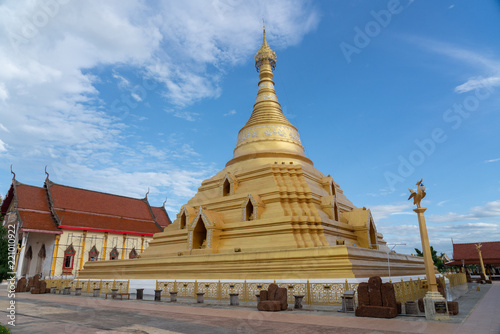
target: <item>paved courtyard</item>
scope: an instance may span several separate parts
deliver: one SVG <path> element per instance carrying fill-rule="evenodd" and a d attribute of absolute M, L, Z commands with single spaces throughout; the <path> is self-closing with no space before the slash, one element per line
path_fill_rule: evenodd
<path fill-rule="evenodd" d="M 179 303 L 129 300 L 122 301 L 99 298 L 56 295 L 49 294 L 35 295 L 24 293 L 16 294 L 16 327 L 7 326 L 14 333 L 68 333 L 72 334 L 107 333 L 135 333 L 139 334 L 194 333 L 347 333 L 365 334 L 392 333 L 476 333 L 500 334 L 500 281 L 490 285 L 481 285 L 478 292 L 475 284 L 469 284 L 467 292 L 459 298 L 460 314 L 451 318 L 450 323 L 426 321 L 424 317 L 415 317 L 399 316 L 394 319 L 359 318 L 350 313 L 337 313 L 338 307 L 319 307 L 312 309 L 285 311 L 276 313 L 260 312 L 250 305 L 233 307 L 226 304 L 220 305 L 213 302 L 205 304 L 195 304 L 193 300 L 186 300 Z M 3 284 L 0 296 L 0 323 L 6 325 L 9 300 Z"/>

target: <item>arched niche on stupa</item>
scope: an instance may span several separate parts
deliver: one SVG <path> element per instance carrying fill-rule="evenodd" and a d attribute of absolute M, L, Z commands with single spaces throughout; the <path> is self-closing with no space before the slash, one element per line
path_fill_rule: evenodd
<path fill-rule="evenodd" d="M 227 172 L 225 176 L 222 179 L 220 183 L 220 191 L 221 197 L 233 195 L 238 187 L 238 181 L 236 177 L 232 174 L 228 172 Z"/>
<path fill-rule="evenodd" d="M 178 215 L 177 214 L 178 225 L 178 229 L 182 230 L 183 229 L 187 229 L 187 227 L 191 224 L 193 219 L 196 215 L 196 211 L 195 208 L 185 205 L 183 206 L 182 206 L 180 211 Z"/>
<path fill-rule="evenodd" d="M 216 227 L 215 220 L 210 213 L 206 211 L 200 206 L 198 212 L 188 227 L 188 250 L 207 249 L 212 249 L 214 244 L 214 240 L 213 239 L 215 234 L 214 231 Z"/>
<path fill-rule="evenodd" d="M 242 205 L 242 221 L 250 221 L 260 219 L 265 206 L 260 197 L 260 196 L 256 195 L 248 194 L 244 201 Z"/>

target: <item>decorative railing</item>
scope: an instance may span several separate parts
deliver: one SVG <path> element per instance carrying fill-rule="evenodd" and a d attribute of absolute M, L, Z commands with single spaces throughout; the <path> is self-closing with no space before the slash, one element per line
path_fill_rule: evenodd
<path fill-rule="evenodd" d="M 177 297 L 190 298 L 196 298 L 196 293 L 205 292 L 204 298 L 208 300 L 229 300 L 229 294 L 234 293 L 238 293 L 240 302 L 256 302 L 260 290 L 267 289 L 271 282 L 256 282 L 252 281 L 234 282 L 216 281 L 206 282 L 202 280 L 188 281 L 168 281 L 156 280 L 156 290 L 162 290 L 162 297 L 168 297 L 170 292 L 177 291 Z M 294 303 L 294 295 L 304 295 L 303 303 L 311 305 L 341 305 L 342 297 L 345 291 L 350 290 L 357 291 L 358 283 L 350 282 L 347 280 L 343 283 L 316 283 L 307 281 L 308 282 L 294 283 L 274 282 L 280 287 L 287 288 L 288 294 L 288 303 Z M 404 303 L 408 301 L 414 301 L 424 297 L 427 290 L 427 286 L 424 280 L 415 280 L 411 279 L 407 281 L 393 282 L 397 301 Z M 446 274 L 451 287 L 466 283 L 465 274 L 460 273 Z M 444 283 L 445 276 L 437 277 Z"/>
<path fill-rule="evenodd" d="M 72 292 L 74 292 L 76 288 L 81 288 L 83 293 L 91 293 L 95 289 L 100 289 L 102 293 L 111 293 L 113 289 L 118 289 L 118 293 L 128 293 L 130 280 L 112 280 L 108 281 L 98 280 L 86 280 L 54 279 L 47 279 L 47 287 L 55 287 L 59 289 L 66 287 L 70 287 Z"/>
<path fill-rule="evenodd" d="M 156 280 L 156 290 L 162 290 L 161 295 L 168 298 L 170 292 L 176 291 L 179 298 L 196 298 L 196 293 L 205 292 L 204 298 L 208 300 L 229 300 L 231 293 L 238 293 L 241 302 L 256 302 L 260 290 L 267 289 L 272 281 L 263 282 L 247 281 L 234 282 L 222 281 L 176 281 L 170 281 Z M 295 283 L 273 281 L 280 287 L 287 288 L 289 303 L 294 303 L 294 295 L 304 295 L 303 303 L 311 305 L 340 305 L 345 291 L 350 290 L 357 291 L 358 283 L 346 281 L 342 282 L 320 283 L 307 281 Z M 54 286 L 58 288 L 71 287 L 71 292 L 80 287 L 83 292 L 90 293 L 95 289 L 101 289 L 101 294 L 110 293 L 112 289 L 118 289 L 118 293 L 129 293 L 130 280 L 85 280 L 51 279 L 46 281 L 48 287 Z M 415 280 L 411 279 L 406 281 L 393 282 L 397 301 L 403 303 L 417 300 L 423 297 L 427 291 L 427 285 L 425 281 L 419 279 Z M 445 277 L 449 280 L 450 288 L 467 283 L 465 273 L 451 273 L 438 277 L 445 284 Z"/>

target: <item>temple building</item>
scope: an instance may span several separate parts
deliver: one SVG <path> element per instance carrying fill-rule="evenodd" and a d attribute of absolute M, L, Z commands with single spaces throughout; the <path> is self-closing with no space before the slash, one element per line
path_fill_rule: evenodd
<path fill-rule="evenodd" d="M 155 234 L 146 251 L 137 259 L 87 263 L 80 277 L 84 278 L 177 279 L 285 279 L 354 278 L 388 274 L 388 260 L 392 276 L 421 275 L 425 273 L 423 258 L 389 252 L 382 235 L 378 232 L 370 210 L 364 207 L 358 208 L 345 195 L 332 176 L 324 174 L 315 168 L 312 161 L 305 155 L 298 130 L 284 115 L 276 94 L 272 75 L 278 58 L 267 43 L 264 30 L 263 44 L 254 59 L 259 76 L 257 97 L 250 118 L 239 132 L 232 158 L 221 171 L 201 184 L 195 196 L 182 206 L 174 222 L 162 232 Z"/>
<path fill-rule="evenodd" d="M 447 266 L 451 266 L 464 267 L 472 265 L 476 266 L 476 273 L 482 272 L 481 271 L 479 254 L 476 247 L 476 243 L 453 243 L 453 260 L 449 261 L 444 264 Z M 486 274 L 494 279 L 500 279 L 500 241 L 494 242 L 481 242 L 481 252 L 482 260 L 486 270 Z"/>
<path fill-rule="evenodd" d="M 44 277 L 76 277 L 87 261 L 95 261 L 137 258 L 148 246 L 154 233 L 160 232 L 171 223 L 164 207 L 151 207 L 147 199 L 137 199 L 60 185 L 46 179 L 43 188 L 24 184 L 17 181 L 14 174 L 12 184 L 1 206 L 1 214 L 4 218 L 3 226 L 13 225 L 16 232 L 18 243 L 18 252 L 16 278 L 40 275 Z"/>

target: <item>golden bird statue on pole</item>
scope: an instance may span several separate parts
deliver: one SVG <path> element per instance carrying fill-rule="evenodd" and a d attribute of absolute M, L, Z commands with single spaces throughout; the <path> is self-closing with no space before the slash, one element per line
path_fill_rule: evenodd
<path fill-rule="evenodd" d="M 411 193 L 408 199 L 409 201 L 412 197 L 414 200 L 414 204 L 417 205 L 417 209 L 418 208 L 422 207 L 420 205 L 422 199 L 426 196 L 425 187 L 423 184 L 423 179 L 422 179 L 415 184 L 418 186 L 417 191 L 414 190 L 409 188 L 410 193 Z"/>

